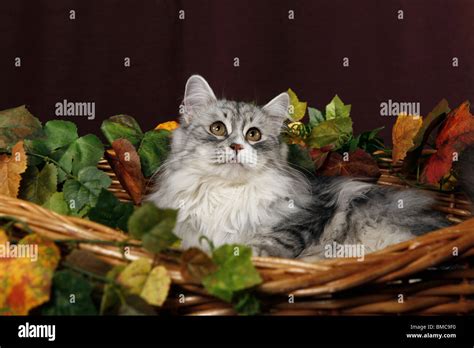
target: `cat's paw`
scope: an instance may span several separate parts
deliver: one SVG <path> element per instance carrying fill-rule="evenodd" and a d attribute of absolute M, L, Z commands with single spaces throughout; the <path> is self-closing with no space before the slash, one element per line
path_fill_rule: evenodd
<path fill-rule="evenodd" d="M 264 257 L 268 257 L 271 256 L 267 249 L 261 246 L 251 246 L 252 250 L 252 256 Z"/>

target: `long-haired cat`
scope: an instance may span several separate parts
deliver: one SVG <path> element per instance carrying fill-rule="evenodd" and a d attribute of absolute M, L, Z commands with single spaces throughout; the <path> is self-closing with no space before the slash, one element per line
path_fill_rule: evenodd
<path fill-rule="evenodd" d="M 174 131 L 169 158 L 158 171 L 156 191 L 147 198 L 160 207 L 179 209 L 178 220 L 174 231 L 182 240 L 182 248 L 207 246 L 200 244 L 200 236 L 206 236 L 216 246 L 227 243 L 240 243 L 253 247 L 254 255 L 288 257 L 324 257 L 325 246 L 332 244 L 362 244 L 367 253 L 450 224 L 443 215 L 431 209 L 435 199 L 420 190 L 398 190 L 344 177 L 326 177 L 316 176 L 310 180 L 287 163 L 287 145 L 281 141 L 280 135 L 288 115 L 289 95 L 282 93 L 262 107 L 247 103 L 217 99 L 207 82 L 200 76 L 195 75 L 190 77 L 186 84 L 180 128 Z"/>

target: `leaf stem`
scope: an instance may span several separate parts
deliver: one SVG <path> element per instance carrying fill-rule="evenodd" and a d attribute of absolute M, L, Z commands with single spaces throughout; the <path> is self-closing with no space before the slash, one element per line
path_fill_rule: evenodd
<path fill-rule="evenodd" d="M 90 272 L 75 266 L 67 262 L 63 261 L 61 265 L 74 271 L 82 274 L 88 277 L 96 280 L 102 282 L 106 283 L 115 284 L 115 281 L 106 277 L 101 276 L 97 274 Z"/>
<path fill-rule="evenodd" d="M 37 157 L 43 159 L 45 162 L 52 163 L 55 165 L 65 173 L 68 178 L 77 180 L 78 181 L 79 181 L 77 177 L 73 175 L 60 164 L 60 163 L 53 159 L 47 156 L 42 155 L 35 153 L 30 152 L 26 152 L 27 155 Z"/>

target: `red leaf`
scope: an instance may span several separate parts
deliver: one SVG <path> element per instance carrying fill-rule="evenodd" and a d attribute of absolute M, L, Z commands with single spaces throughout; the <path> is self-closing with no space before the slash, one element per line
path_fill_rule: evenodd
<path fill-rule="evenodd" d="M 323 166 L 330 152 L 333 148 L 335 146 L 331 145 L 330 145 L 320 148 L 312 148 L 309 152 L 310 155 L 315 165 L 315 170 L 317 170 Z"/>
<path fill-rule="evenodd" d="M 326 176 L 356 176 L 377 177 L 380 175 L 380 171 L 376 161 L 371 155 L 361 149 L 358 149 L 352 153 L 348 154 L 346 158 L 338 153 L 334 152 L 330 154 L 328 159 L 323 167 L 317 172 L 320 174 Z"/>
<path fill-rule="evenodd" d="M 445 175 L 451 170 L 453 159 L 458 155 L 469 145 L 474 143 L 474 118 L 469 109 L 469 102 L 466 101 L 448 115 L 446 122 L 438 135 L 436 140 L 437 152 L 430 157 L 427 162 L 422 174 L 421 180 L 426 183 L 435 184 Z"/>

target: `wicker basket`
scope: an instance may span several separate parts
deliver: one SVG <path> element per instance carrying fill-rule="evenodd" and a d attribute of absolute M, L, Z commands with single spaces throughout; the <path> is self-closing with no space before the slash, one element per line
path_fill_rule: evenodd
<path fill-rule="evenodd" d="M 474 218 L 470 218 L 470 204 L 462 194 L 449 194 L 437 193 L 438 209 L 445 213 L 448 219 L 459 224 L 421 236 L 415 239 L 395 245 L 366 256 L 364 262 L 349 258 L 325 260 L 313 263 L 287 259 L 254 257 L 253 261 L 264 281 L 255 291 L 262 303 L 263 313 L 271 315 L 360 315 L 403 314 L 431 315 L 442 314 L 466 314 L 474 311 L 474 267 Z M 54 239 L 97 239 L 111 241 L 123 241 L 129 238 L 124 233 L 88 220 L 60 215 L 36 205 L 22 200 L 0 196 L 0 216 L 12 216 L 28 224 L 31 229 L 41 235 Z M 182 276 L 179 251 L 169 251 L 158 256 L 157 261 L 162 263 L 168 270 L 173 283 L 172 290 L 162 310 L 181 315 L 231 315 L 235 313 L 231 305 L 209 295 L 201 286 L 187 282 Z M 88 244 L 78 244 L 81 249 L 89 250 L 110 264 L 121 264 L 140 257 L 154 257 L 143 249 L 132 247 L 126 258 L 116 246 Z M 390 159 L 381 158 L 380 163 L 382 174 L 378 181 L 380 185 L 408 186 L 397 174 L 400 165 L 391 163 Z M 121 186 L 106 160 L 99 162 L 99 168 L 107 173 L 113 180 L 110 190 L 121 200 L 130 200 L 129 195 Z M 178 301 L 184 294 L 185 302 Z M 454 256 L 453 250 L 459 254 Z"/>

